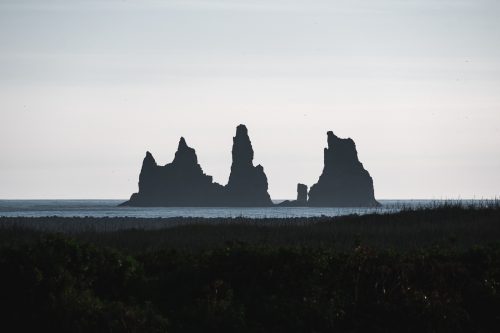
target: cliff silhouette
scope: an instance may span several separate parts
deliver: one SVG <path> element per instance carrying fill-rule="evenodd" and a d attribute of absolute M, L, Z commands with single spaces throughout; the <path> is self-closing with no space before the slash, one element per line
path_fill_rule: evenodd
<path fill-rule="evenodd" d="M 171 206 L 188 207 L 216 206 L 221 207 L 266 207 L 273 206 L 268 190 L 267 177 L 261 165 L 253 166 L 254 151 L 245 125 L 239 125 L 233 138 L 231 173 L 227 185 L 223 186 L 213 181 L 212 177 L 204 173 L 198 162 L 195 150 L 187 145 L 185 139 L 181 137 L 174 160 L 165 166 L 159 166 L 150 152 L 146 152 L 139 178 L 139 191 L 131 196 L 130 200 L 122 204 L 122 206 L 165 207 Z M 328 135 L 328 148 L 324 148 L 324 169 L 317 183 L 310 187 L 309 193 L 307 185 L 297 184 L 297 200 L 281 202 L 280 206 L 291 207 L 319 206 L 326 207 L 373 207 L 381 205 L 375 200 L 372 178 L 358 159 L 355 143 L 352 139 L 340 139 L 330 131 Z"/>

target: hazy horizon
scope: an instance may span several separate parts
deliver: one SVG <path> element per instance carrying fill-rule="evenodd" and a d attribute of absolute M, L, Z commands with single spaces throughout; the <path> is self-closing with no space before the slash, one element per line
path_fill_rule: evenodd
<path fill-rule="evenodd" d="M 295 199 L 297 182 L 314 185 L 323 169 L 323 148 L 327 146 L 326 132 L 331 130 L 340 137 L 350 137 L 356 142 L 359 158 L 374 180 L 375 196 L 380 199 L 500 198 L 500 1 L 476 0 L 264 1 L 221 0 L 215 1 L 108 0 L 96 1 L 70 0 L 0 0 L 0 199 L 125 199 L 136 191 L 140 168 L 146 151 L 150 151 L 161 166 L 172 161 L 181 135 L 195 149 L 203 171 L 224 186 L 230 172 L 232 139 L 237 125 L 246 123 L 255 153 L 254 164 L 264 165 L 272 199 Z"/>

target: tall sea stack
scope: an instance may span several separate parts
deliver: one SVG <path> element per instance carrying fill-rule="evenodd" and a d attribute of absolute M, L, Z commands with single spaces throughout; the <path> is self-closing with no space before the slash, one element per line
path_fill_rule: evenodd
<path fill-rule="evenodd" d="M 310 187 L 308 205 L 312 206 L 335 207 L 373 207 L 381 205 L 376 200 L 374 196 L 373 180 L 368 172 L 359 161 L 355 144 L 352 139 L 341 139 L 329 131 L 328 134 L 328 148 L 324 148 L 324 168 L 318 182 Z"/>
<path fill-rule="evenodd" d="M 225 188 L 227 197 L 227 204 L 231 206 L 256 206 L 263 207 L 273 205 L 268 191 L 268 185 L 267 178 L 261 165 L 253 166 L 254 153 L 247 129 L 245 125 L 239 125 L 236 131 L 236 135 L 233 139 L 232 156 L 232 162 L 231 171 L 228 183 Z"/>

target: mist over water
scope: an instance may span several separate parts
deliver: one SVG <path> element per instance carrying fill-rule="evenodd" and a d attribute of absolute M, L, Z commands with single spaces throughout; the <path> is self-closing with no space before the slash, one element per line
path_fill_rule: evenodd
<path fill-rule="evenodd" d="M 0 217 L 47 217 L 51 216 L 66 217 L 110 217 L 160 218 L 183 217 L 226 218 L 244 217 L 249 218 L 280 218 L 334 216 L 338 216 L 354 214 L 387 213 L 399 211 L 403 209 L 433 207 L 448 203 L 470 205 L 485 205 L 491 201 L 485 200 L 380 200 L 382 207 L 372 208 L 345 208 L 311 207 L 267 207 L 263 208 L 231 207 L 162 207 L 155 208 L 131 207 L 116 207 L 125 200 L 0 200 Z M 275 204 L 282 200 L 274 200 Z"/>

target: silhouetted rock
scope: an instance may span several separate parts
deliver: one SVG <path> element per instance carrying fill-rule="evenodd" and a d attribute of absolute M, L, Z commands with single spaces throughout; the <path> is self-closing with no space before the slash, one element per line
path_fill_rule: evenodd
<path fill-rule="evenodd" d="M 308 190 L 308 186 L 304 184 L 300 184 L 300 182 L 297 186 L 297 202 L 305 205 L 307 204 Z"/>
<path fill-rule="evenodd" d="M 122 205 L 131 206 L 213 206 L 221 203 L 223 196 L 223 186 L 213 182 L 212 177 L 204 174 L 197 160 L 195 150 L 187 145 L 185 139 L 181 137 L 173 162 L 164 166 L 158 166 L 152 155 L 148 151 L 144 159 L 139 179 L 139 192 L 132 195 L 131 199 Z"/>
<path fill-rule="evenodd" d="M 373 180 L 358 159 L 355 143 L 351 138 L 343 139 L 339 138 L 330 131 L 328 133 L 328 148 L 324 148 L 324 168 L 318 182 L 312 186 L 309 192 L 308 206 L 313 206 L 336 207 L 371 207 L 380 205 L 374 198 Z"/>
<path fill-rule="evenodd" d="M 181 137 L 173 162 L 164 166 L 158 166 L 150 152 L 146 153 L 139 178 L 139 192 L 132 195 L 129 201 L 121 205 L 128 206 L 229 206 L 264 207 L 273 205 L 269 195 L 267 178 L 261 165 L 253 166 L 254 153 L 247 129 L 244 125 L 239 125 L 233 140 L 231 172 L 228 183 L 225 187 L 213 181 L 212 177 L 205 174 L 198 163 L 195 150 L 187 145 L 185 140 Z M 324 170 L 318 181 L 307 194 L 307 185 L 297 184 L 297 200 L 281 202 L 280 206 L 297 207 L 306 206 L 343 207 L 371 207 L 380 205 L 374 198 L 373 180 L 358 159 L 355 143 L 350 139 L 340 139 L 330 131 L 328 135 L 328 147 L 324 151 Z"/>
<path fill-rule="evenodd" d="M 181 137 L 173 162 L 164 166 L 158 166 L 152 155 L 148 152 L 146 153 L 139 178 L 139 192 L 132 195 L 129 201 L 125 202 L 121 206 L 182 206 L 186 207 L 207 206 L 271 206 L 272 202 L 267 191 L 268 187 L 267 178 L 261 165 L 253 166 L 253 150 L 245 125 L 239 125 L 234 140 L 232 155 L 233 161 L 228 185 L 224 187 L 218 183 L 214 183 L 212 177 L 204 174 L 202 169 L 198 163 L 195 150 L 187 145 L 185 140 Z"/>
<path fill-rule="evenodd" d="M 307 185 L 302 184 L 298 183 L 300 184 L 297 184 L 297 200 L 286 200 L 278 204 L 278 206 L 283 207 L 306 207 L 307 205 L 307 192 L 308 188 Z"/>
<path fill-rule="evenodd" d="M 248 134 L 247 128 L 242 124 L 237 127 L 236 135 L 233 139 L 232 158 L 232 162 L 231 171 L 228 183 L 225 188 L 227 196 L 227 204 L 231 206 L 271 206 L 272 202 L 268 192 L 268 185 L 267 178 L 261 165 L 254 166 L 253 163 L 254 152 Z"/>

